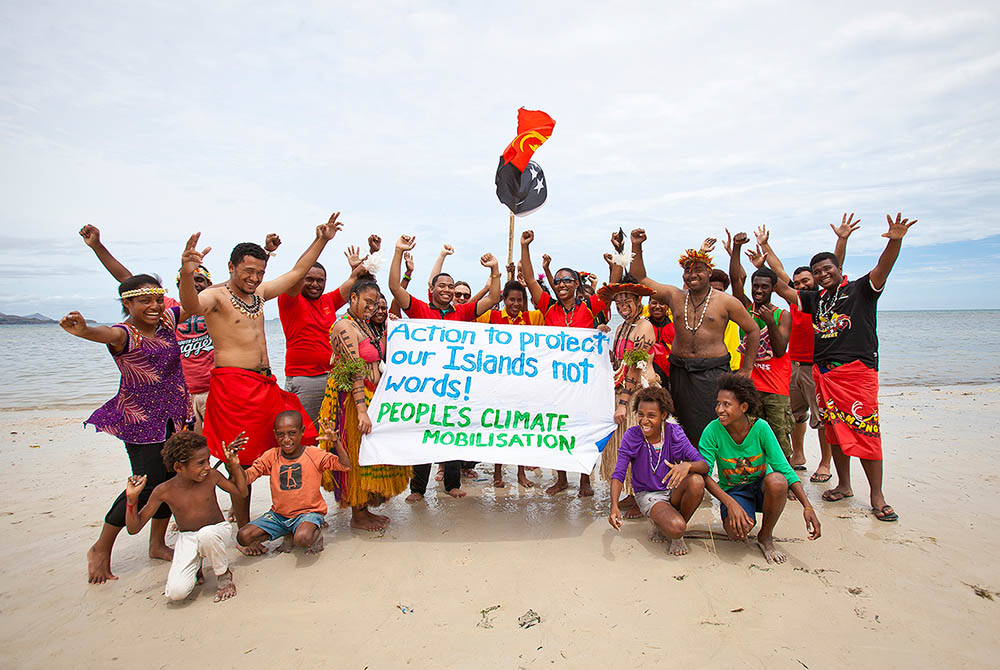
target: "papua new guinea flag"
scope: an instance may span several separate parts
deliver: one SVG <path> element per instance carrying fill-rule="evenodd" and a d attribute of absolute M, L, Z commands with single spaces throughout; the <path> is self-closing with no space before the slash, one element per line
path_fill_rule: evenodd
<path fill-rule="evenodd" d="M 544 112 L 519 108 L 517 136 L 507 147 L 500 158 L 495 180 L 497 196 L 515 215 L 524 216 L 539 208 L 545 201 L 547 194 L 547 186 L 541 167 L 531 159 L 534 151 L 551 136 L 556 121 Z"/>

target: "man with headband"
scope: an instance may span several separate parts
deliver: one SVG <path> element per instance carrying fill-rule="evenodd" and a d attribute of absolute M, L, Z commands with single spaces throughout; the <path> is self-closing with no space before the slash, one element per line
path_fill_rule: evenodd
<path fill-rule="evenodd" d="M 215 365 L 214 346 L 203 316 L 195 314 L 177 323 L 175 335 L 180 347 L 182 369 L 191 399 L 195 420 L 194 429 L 199 435 L 202 431 L 211 371 Z M 84 241 L 94 252 L 104 267 L 119 283 L 132 276 L 132 272 L 113 256 L 101 241 L 99 228 L 86 224 L 79 232 Z M 212 285 L 211 273 L 200 264 L 194 272 L 195 289 L 200 292 Z M 274 233 L 266 235 L 265 250 L 269 253 L 274 251 L 280 243 L 278 236 Z M 164 302 L 167 309 L 181 304 L 175 299 L 165 295 Z M 179 271 L 175 283 L 181 282 Z"/>
<path fill-rule="evenodd" d="M 647 277 L 641 247 L 647 236 L 643 229 L 636 229 L 631 232 L 633 258 L 629 269 L 635 279 L 656 291 L 655 298 L 669 306 L 675 322 L 675 336 L 670 355 L 670 386 L 677 418 L 692 444 L 698 445 L 704 427 L 717 418 L 715 410 L 718 378 L 730 370 L 730 356 L 724 341 L 725 330 L 729 321 L 735 321 L 746 334 L 747 353 L 742 358 L 739 373 L 749 377 L 753 368 L 760 337 L 760 329 L 740 302 L 736 298 L 711 288 L 710 273 L 713 268 L 712 258 L 703 250 L 688 249 L 680 258 L 685 289 L 659 283 Z"/>

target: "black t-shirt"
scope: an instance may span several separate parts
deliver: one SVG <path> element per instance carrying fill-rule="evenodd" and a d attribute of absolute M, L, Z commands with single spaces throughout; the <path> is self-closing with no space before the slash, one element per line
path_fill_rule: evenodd
<path fill-rule="evenodd" d="M 819 364 L 832 363 L 844 364 L 859 360 L 872 369 L 878 370 L 878 348 L 876 312 L 878 299 L 882 292 L 872 287 L 870 277 L 867 273 L 857 281 L 847 281 L 846 276 L 840 286 L 832 292 L 815 290 L 799 292 L 801 311 L 812 315 L 814 335 L 814 361 Z"/>

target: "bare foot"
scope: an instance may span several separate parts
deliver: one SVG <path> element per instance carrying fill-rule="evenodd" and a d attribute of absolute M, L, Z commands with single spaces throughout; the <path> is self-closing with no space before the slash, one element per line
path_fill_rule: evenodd
<path fill-rule="evenodd" d="M 377 514 L 368 510 L 369 515 L 387 526 L 391 521 L 390 517 L 385 515 Z"/>
<path fill-rule="evenodd" d="M 594 495 L 594 490 L 589 482 L 584 483 L 582 482 L 579 488 L 578 497 L 590 497 Z"/>
<path fill-rule="evenodd" d="M 237 543 L 237 547 L 240 552 L 247 556 L 258 556 L 266 554 L 267 550 L 262 543 L 258 541 L 246 546 L 241 545 Z"/>
<path fill-rule="evenodd" d="M 648 533 L 648 539 L 653 542 L 662 543 L 668 539 L 656 525 L 651 521 L 650 524 L 650 529 Z"/>
<path fill-rule="evenodd" d="M 452 496 L 454 498 L 462 498 L 467 496 L 467 492 L 459 488 L 454 488 L 447 491 L 448 495 Z"/>
<path fill-rule="evenodd" d="M 88 573 L 88 582 L 92 584 L 102 584 L 109 580 L 117 580 L 118 578 L 111 572 L 110 565 L 110 560 L 111 556 L 110 552 L 98 552 L 93 546 L 87 551 Z"/>
<path fill-rule="evenodd" d="M 461 472 L 462 477 L 474 479 L 478 478 L 479 474 L 476 470 L 472 469 L 462 469 Z"/>
<path fill-rule="evenodd" d="M 522 472 L 519 472 L 517 478 L 518 483 L 521 487 L 530 488 L 534 486 L 534 482 L 528 479 L 526 473 Z"/>
<path fill-rule="evenodd" d="M 496 488 L 504 488 L 508 485 L 507 484 L 502 478 L 494 478 L 493 482 L 493 486 Z"/>
<path fill-rule="evenodd" d="M 291 553 L 294 549 L 294 539 L 292 535 L 285 535 L 282 542 L 279 546 L 274 549 L 275 553 Z"/>
<path fill-rule="evenodd" d="M 309 547 L 305 549 L 305 554 L 309 555 L 321 553 L 324 549 L 324 538 L 322 533 L 316 533 L 317 537 L 313 544 Z"/>
<path fill-rule="evenodd" d="M 159 545 L 157 546 L 150 546 L 148 554 L 150 558 L 158 559 L 171 562 L 173 558 L 173 549 L 164 545 Z"/>
<path fill-rule="evenodd" d="M 562 481 L 557 480 L 557 482 L 551 486 L 546 489 L 545 493 L 552 495 L 567 489 L 568 487 L 568 482 Z"/>
<path fill-rule="evenodd" d="M 683 539 L 684 538 L 679 538 L 670 540 L 667 552 L 669 555 L 676 556 L 680 556 L 688 554 L 688 548 Z"/>
<path fill-rule="evenodd" d="M 408 503 L 415 503 L 424 499 L 424 494 L 418 493 L 410 493 L 404 500 Z"/>
<path fill-rule="evenodd" d="M 350 527 L 355 529 L 369 531 L 379 531 L 384 529 L 386 524 L 382 522 L 363 508 L 352 511 L 352 517 L 350 523 Z"/>
<path fill-rule="evenodd" d="M 232 571 L 228 570 L 226 572 L 218 577 L 218 587 L 214 602 L 219 602 L 230 598 L 236 595 L 237 591 L 233 579 Z"/>
<path fill-rule="evenodd" d="M 772 536 L 763 536 L 758 533 L 757 543 L 768 563 L 774 563 L 779 564 L 785 562 L 787 557 L 783 552 L 775 548 Z"/>
<path fill-rule="evenodd" d="M 444 471 L 443 466 L 439 465 L 438 469 L 435 476 L 435 480 L 438 481 L 443 481 L 444 475 Z"/>
<path fill-rule="evenodd" d="M 635 519 L 642 518 L 642 513 L 637 506 L 632 506 L 634 507 L 620 508 L 620 510 L 623 518 L 628 519 Z"/>

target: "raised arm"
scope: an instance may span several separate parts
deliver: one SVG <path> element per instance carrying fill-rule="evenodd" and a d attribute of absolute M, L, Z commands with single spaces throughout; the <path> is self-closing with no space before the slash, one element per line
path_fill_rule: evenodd
<path fill-rule="evenodd" d="M 772 350 L 775 357 L 780 357 L 786 353 L 791 331 L 791 320 L 790 315 L 780 314 L 776 322 L 775 315 L 776 309 L 773 304 L 768 303 L 755 309 L 754 314 L 764 322 L 768 332 Z"/>
<path fill-rule="evenodd" d="M 476 300 L 476 315 L 477 317 L 485 313 L 491 309 L 499 302 L 501 295 L 500 276 L 498 261 L 492 254 L 488 253 L 481 256 L 481 264 L 485 267 L 489 268 L 490 274 L 488 286 L 489 290 L 488 294 Z"/>
<path fill-rule="evenodd" d="M 292 269 L 272 280 L 264 282 L 260 285 L 260 295 L 265 300 L 272 299 L 292 288 L 301 280 L 316 261 L 328 242 L 342 229 L 343 225 L 338 219 L 341 212 L 335 212 L 330 217 L 327 223 L 317 226 L 315 239 L 297 261 Z"/>
<path fill-rule="evenodd" d="M 406 290 L 412 278 L 412 274 L 414 270 L 414 265 L 412 255 L 408 250 L 403 255 L 403 260 L 405 264 L 405 272 L 400 282 L 403 289 Z M 398 302 L 394 296 L 393 297 L 387 312 L 396 317 L 400 317 L 401 310 Z"/>
<path fill-rule="evenodd" d="M 397 242 L 395 246 L 394 255 L 390 265 L 389 278 L 389 288 L 394 299 L 394 303 L 399 309 L 408 310 L 411 303 L 411 298 L 409 294 L 400 282 L 400 266 L 403 260 L 403 256 L 404 252 L 410 252 L 415 246 L 415 236 L 402 235 Z"/>
<path fill-rule="evenodd" d="M 230 494 L 243 498 L 247 498 L 249 491 L 245 473 L 239 461 L 239 452 L 249 439 L 245 435 L 242 431 L 229 445 L 222 443 L 222 450 L 226 460 L 226 466 L 230 478 L 225 478 L 216 470 L 211 470 L 211 474 L 215 477 L 215 485 Z"/>
<path fill-rule="evenodd" d="M 349 301 L 350 292 L 353 286 L 366 271 L 363 262 L 365 260 L 359 257 L 360 250 L 356 247 L 348 247 L 348 251 L 345 252 L 351 272 L 346 280 L 337 289 L 342 299 L 345 303 Z"/>
<path fill-rule="evenodd" d="M 554 277 L 551 270 L 551 263 L 552 259 L 549 254 L 542 254 L 542 269 L 550 288 L 554 289 Z"/>
<path fill-rule="evenodd" d="M 898 213 L 894 222 L 890 214 L 886 215 L 889 227 L 881 236 L 889 240 L 875 267 L 871 270 L 869 277 L 873 287 L 877 292 L 883 288 L 898 256 L 901 246 L 902 239 L 908 231 L 917 221 L 915 218 L 912 222 L 907 219 L 903 219 L 901 213 Z"/>
<path fill-rule="evenodd" d="M 215 305 L 212 291 L 205 291 L 200 295 L 196 289 L 194 282 L 194 270 L 203 263 L 203 258 L 212 248 L 208 247 L 199 252 L 196 247 L 200 237 L 200 232 L 194 234 L 189 238 L 181 257 L 180 279 L 178 284 L 179 296 L 183 313 L 187 315 L 204 314 L 210 311 Z"/>
<path fill-rule="evenodd" d="M 731 245 L 732 253 L 730 254 L 729 273 L 730 277 L 732 294 L 738 300 L 745 306 L 749 305 L 750 301 L 745 294 L 744 286 L 746 274 L 742 268 L 740 254 L 742 246 L 748 242 L 749 238 L 747 234 L 743 232 L 738 232 L 732 239 Z M 727 236 L 730 234 L 727 228 Z"/>
<path fill-rule="evenodd" d="M 524 230 L 521 236 L 521 259 L 520 261 L 526 285 L 533 304 L 537 306 L 543 292 L 541 287 L 538 282 L 534 272 L 529 249 L 531 243 L 534 239 L 534 233 L 530 230 Z"/>
<path fill-rule="evenodd" d="M 673 299 L 681 293 L 679 288 L 654 281 L 647 276 L 644 265 L 642 246 L 647 238 L 644 229 L 639 228 L 631 231 L 630 238 L 633 257 L 628 271 L 642 284 L 656 291 L 657 300 L 673 305 Z"/>
<path fill-rule="evenodd" d="M 861 219 L 853 220 L 854 214 L 849 214 L 845 213 L 842 218 L 842 222 L 839 226 L 829 225 L 837 237 L 834 253 L 838 260 L 840 267 L 843 267 L 846 257 L 847 242 L 850 235 L 860 227 Z"/>
<path fill-rule="evenodd" d="M 736 299 L 725 295 L 729 320 L 736 322 L 746 335 L 745 340 L 745 351 L 742 356 L 741 366 L 737 373 L 750 377 L 759 347 L 760 337 L 760 328 L 743 305 Z"/>
<path fill-rule="evenodd" d="M 490 290 L 492 281 L 492 277 L 489 277 L 484 285 L 481 289 L 471 296 L 470 301 L 474 303 L 478 303 L 482 299 L 488 295 Z M 493 303 L 494 305 L 497 303 Z"/>
<path fill-rule="evenodd" d="M 119 283 L 132 276 L 132 274 L 121 262 L 117 260 L 103 244 L 100 239 L 100 232 L 98 228 L 89 224 L 82 227 L 79 232 L 86 245 L 90 247 L 104 267 Z"/>
<path fill-rule="evenodd" d="M 137 512 L 137 506 L 139 494 L 145 487 L 147 479 L 146 475 L 132 475 L 126 481 L 126 509 L 125 520 L 128 533 L 132 535 L 137 534 L 159 508 L 163 501 L 157 489 L 153 490 L 147 502 L 141 510 Z"/>
<path fill-rule="evenodd" d="M 62 318 L 59 323 L 62 328 L 71 334 L 84 339 L 108 345 L 114 353 L 120 352 L 126 344 L 127 333 L 121 328 L 116 328 L 105 326 L 89 326 L 80 312 L 74 310 Z"/>
<path fill-rule="evenodd" d="M 766 263 L 778 275 L 778 282 L 774 289 L 789 305 L 799 306 L 798 293 L 791 285 L 791 280 L 782 263 L 773 250 L 769 243 L 769 231 L 762 225 L 756 232 L 757 243 Z"/>
<path fill-rule="evenodd" d="M 446 258 L 454 253 L 454 248 L 450 245 L 444 244 L 436 260 L 431 269 L 431 272 L 428 278 L 428 288 L 432 287 L 433 278 L 435 277 L 443 271 L 443 265 Z"/>

